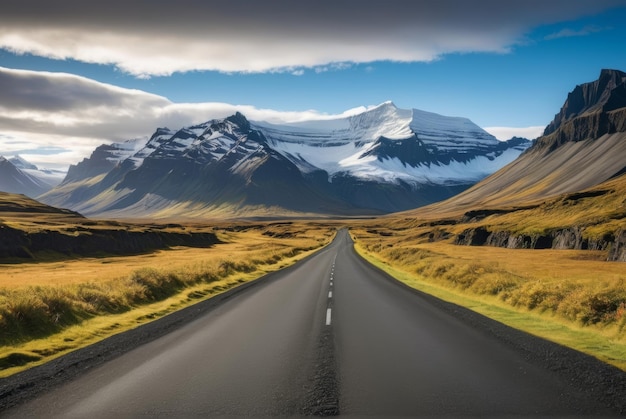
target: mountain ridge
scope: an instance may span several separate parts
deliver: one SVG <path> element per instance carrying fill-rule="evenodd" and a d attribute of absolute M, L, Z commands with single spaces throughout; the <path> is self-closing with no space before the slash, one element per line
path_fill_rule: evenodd
<path fill-rule="evenodd" d="M 61 182 L 63 174 L 62 172 L 52 170 L 40 169 L 35 165 L 27 161 L 17 154 L 14 157 L 6 158 L 0 155 L 0 191 L 21 194 L 34 198 L 50 190 Z"/>
<path fill-rule="evenodd" d="M 399 109 L 390 101 L 359 114 L 328 120 L 315 120 L 281 125 L 249 120 L 241 113 L 174 130 L 159 127 L 145 144 L 138 140 L 97 147 L 91 157 L 71 168 L 63 184 L 40 197 L 47 204 L 75 209 L 87 215 L 168 217 L 183 214 L 194 217 L 220 213 L 241 216 L 263 214 L 372 215 L 417 207 L 454 195 L 518 156 L 531 143 L 520 141 L 509 144 L 499 141 L 466 118 L 447 117 L 423 111 Z M 406 160 L 402 147 L 416 147 L 421 152 Z"/>
<path fill-rule="evenodd" d="M 600 138 L 602 135 L 626 131 L 626 73 L 618 70 L 602 69 L 598 80 L 576 86 L 569 94 L 559 113 L 556 114 L 553 120 L 546 128 L 543 135 L 538 141 L 536 147 L 545 148 L 551 151 L 568 142 L 574 142 Z"/>

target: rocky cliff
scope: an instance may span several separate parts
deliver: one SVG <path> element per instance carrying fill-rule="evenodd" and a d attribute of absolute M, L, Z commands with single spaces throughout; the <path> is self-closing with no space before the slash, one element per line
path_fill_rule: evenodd
<path fill-rule="evenodd" d="M 559 112 L 545 130 L 545 135 L 536 140 L 533 145 L 511 163 L 467 190 L 443 202 L 431 205 L 418 214 L 457 215 L 479 208 L 499 208 L 515 206 L 525 206 L 561 195 L 583 191 L 626 173 L 626 73 L 616 70 L 602 70 L 598 80 L 577 86 L 568 96 Z"/>
<path fill-rule="evenodd" d="M 72 233 L 49 230 L 30 232 L 12 228 L 9 226 L 0 224 L 0 259 L 9 258 L 31 259 L 35 258 L 39 252 L 53 252 L 70 257 L 85 256 L 100 256 L 106 254 L 122 255 L 137 254 L 175 246 L 208 247 L 219 242 L 215 234 L 210 232 L 172 232 L 155 229 L 148 229 L 144 231 L 112 227 L 108 229 L 101 228 L 93 229 L 77 226 Z"/>
<path fill-rule="evenodd" d="M 516 249 L 562 249 L 585 250 L 598 250 L 607 252 L 607 260 L 626 262 L 626 230 L 620 228 L 612 234 L 606 234 L 601 237 L 595 238 L 586 237 L 583 228 L 575 226 L 569 228 L 555 229 L 539 234 L 517 234 L 506 230 L 492 231 L 483 226 L 466 229 L 455 237 L 455 244 L 460 245 L 483 246 L 483 245 Z"/>
<path fill-rule="evenodd" d="M 598 80 L 577 86 L 568 96 L 563 106 L 552 122 L 545 128 L 544 135 L 537 143 L 537 147 L 542 148 L 547 147 L 552 151 L 566 142 L 575 142 L 599 138 L 603 135 L 626 131 L 626 73 L 616 70 L 603 69 Z"/>
<path fill-rule="evenodd" d="M 66 257 L 138 254 L 174 246 L 207 247 L 219 243 L 217 236 L 211 230 L 190 231 L 180 225 L 172 224 L 153 224 L 141 225 L 111 221 L 102 221 L 88 220 L 78 213 L 68 210 L 48 206 L 26 196 L 0 192 L 0 259 L 36 259 L 42 253 L 49 257 L 51 252 Z"/>

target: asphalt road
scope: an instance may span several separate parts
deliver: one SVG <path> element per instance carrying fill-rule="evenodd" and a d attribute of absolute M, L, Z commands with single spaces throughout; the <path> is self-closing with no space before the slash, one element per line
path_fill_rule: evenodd
<path fill-rule="evenodd" d="M 347 231 L 340 231 L 335 241 L 319 253 L 294 267 L 272 275 L 260 284 L 234 295 L 199 317 L 172 332 L 129 351 L 100 366 L 91 369 L 72 380 L 4 413 L 8 417 L 108 418 L 113 417 L 275 416 L 325 415 L 430 416 L 494 416 L 519 415 L 570 416 L 613 414 L 595 396 L 562 374 L 542 365 L 526 352 L 485 327 L 466 321 L 460 311 L 398 285 L 357 256 Z"/>

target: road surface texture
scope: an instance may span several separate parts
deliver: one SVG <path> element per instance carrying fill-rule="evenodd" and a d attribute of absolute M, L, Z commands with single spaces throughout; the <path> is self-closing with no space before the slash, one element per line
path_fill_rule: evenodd
<path fill-rule="evenodd" d="M 461 416 L 616 416 L 624 412 L 625 374 L 586 356 L 518 332 L 469 311 L 406 288 L 365 262 L 355 253 L 347 231 L 341 230 L 331 245 L 300 263 L 225 296 L 219 301 L 200 303 L 162 333 L 137 331 L 109 340 L 74 358 L 0 382 L 0 398 L 5 397 L 0 417 L 53 417 L 72 418 L 347 415 L 456 417 Z M 158 328 L 163 319 L 147 327 Z"/>

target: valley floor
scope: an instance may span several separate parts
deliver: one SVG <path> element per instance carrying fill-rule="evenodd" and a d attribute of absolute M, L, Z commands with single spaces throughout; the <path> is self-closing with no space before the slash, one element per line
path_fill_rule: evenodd
<path fill-rule="evenodd" d="M 258 222 L 223 223 L 209 229 L 216 234 L 219 244 L 201 248 L 178 247 L 130 256 L 73 257 L 44 253 L 33 260 L 0 264 L 0 321 L 4 330 L 0 343 L 0 376 L 6 376 L 28 367 L 42 363 L 83 346 L 177 310 L 259 277 L 267 272 L 283 268 L 328 243 L 339 225 L 349 225 L 358 250 L 366 257 L 408 285 L 494 318 L 504 323 L 579 350 L 626 370 L 626 279 L 623 262 L 606 262 L 606 253 L 599 251 L 513 249 L 454 245 L 451 237 L 429 237 L 440 233 L 439 227 L 401 228 L 388 220 Z"/>
<path fill-rule="evenodd" d="M 45 253 L 35 260 L 20 260 L 12 259 L 11 263 L 0 263 L 0 327 L 4 331 L 0 336 L 0 377 L 10 375 L 29 367 L 43 363 L 67 353 L 208 298 L 294 263 L 330 241 L 335 231 L 334 227 L 314 224 L 285 222 L 258 224 L 244 223 L 229 225 L 223 224 L 213 230 L 219 239 L 219 243 L 205 248 L 177 247 L 129 256 L 74 257 Z"/>

